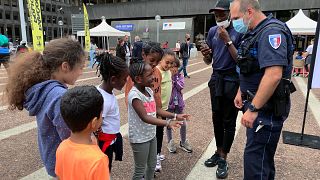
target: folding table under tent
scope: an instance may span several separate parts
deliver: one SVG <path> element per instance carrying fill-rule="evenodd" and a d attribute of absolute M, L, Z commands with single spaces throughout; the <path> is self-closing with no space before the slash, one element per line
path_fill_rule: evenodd
<path fill-rule="evenodd" d="M 106 19 L 103 15 L 101 18 L 102 22 L 97 26 L 89 30 L 90 32 L 90 36 L 101 37 L 103 37 L 103 46 L 105 49 L 106 42 L 105 37 L 107 37 L 107 41 L 108 51 L 109 49 L 109 42 L 108 37 L 114 37 L 123 36 L 127 35 L 130 36 L 130 32 L 126 32 L 120 31 L 114 28 L 106 23 Z M 83 31 L 78 31 L 77 34 L 77 36 L 85 36 L 85 32 Z"/>

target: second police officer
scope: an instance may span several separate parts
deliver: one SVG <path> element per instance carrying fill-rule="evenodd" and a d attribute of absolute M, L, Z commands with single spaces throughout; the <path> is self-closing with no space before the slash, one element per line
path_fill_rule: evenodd
<path fill-rule="evenodd" d="M 234 102 L 236 107 L 243 108 L 244 114 L 240 122 L 247 128 L 247 139 L 244 154 L 244 180 L 261 179 L 275 179 L 275 172 L 274 157 L 284 121 L 288 117 L 290 106 L 290 81 L 292 65 L 293 43 L 291 32 L 285 24 L 274 18 L 271 15 L 267 17 L 261 10 L 258 0 L 234 0 L 230 7 L 231 17 L 235 30 L 241 33 L 246 33 L 243 38 L 238 51 L 238 64 L 240 68 L 240 88 Z"/>

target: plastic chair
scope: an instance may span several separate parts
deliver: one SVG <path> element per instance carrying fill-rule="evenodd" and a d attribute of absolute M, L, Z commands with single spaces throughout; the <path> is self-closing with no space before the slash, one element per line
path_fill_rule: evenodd
<path fill-rule="evenodd" d="M 305 77 L 308 75 L 308 72 L 306 71 L 304 65 L 305 67 L 305 60 L 301 60 L 295 59 L 293 61 L 293 65 L 292 74 L 296 71 L 300 72 L 300 69 L 302 69 L 302 76 Z"/>

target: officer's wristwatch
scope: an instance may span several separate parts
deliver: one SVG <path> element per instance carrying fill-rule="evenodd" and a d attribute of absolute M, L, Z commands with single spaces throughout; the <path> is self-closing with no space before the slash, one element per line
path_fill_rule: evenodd
<path fill-rule="evenodd" d="M 258 110 L 252 102 L 248 107 L 249 111 L 252 112 L 258 112 L 259 110 L 259 108 Z"/>
<path fill-rule="evenodd" d="M 232 41 L 228 41 L 225 45 L 228 47 L 232 44 L 234 43 Z"/>

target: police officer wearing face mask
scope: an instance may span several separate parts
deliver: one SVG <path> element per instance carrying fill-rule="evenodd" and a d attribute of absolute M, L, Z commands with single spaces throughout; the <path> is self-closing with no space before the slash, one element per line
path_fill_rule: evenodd
<path fill-rule="evenodd" d="M 240 42 L 242 34 L 236 32 L 229 19 L 229 8 L 230 4 L 228 0 L 219 0 L 216 4 L 214 8 L 209 11 L 209 12 L 214 14 L 217 25 L 210 29 L 207 38 L 207 45 L 203 43 L 201 50 L 204 57 L 204 60 L 208 65 L 212 63 L 213 72 L 210 80 L 208 84 L 210 89 L 212 113 L 212 117 L 217 150 L 215 152 L 211 157 L 205 161 L 205 166 L 210 167 L 218 166 L 216 173 L 217 178 L 226 178 L 228 174 L 228 170 L 227 155 L 229 152 L 233 142 L 235 133 L 236 121 L 238 111 L 233 102 L 238 90 L 239 84 L 238 74 L 236 70 L 237 47 Z"/>
<path fill-rule="evenodd" d="M 234 0 L 230 7 L 231 17 L 235 30 L 241 33 L 246 33 L 243 38 L 238 51 L 238 64 L 240 68 L 240 88 L 234 102 L 236 107 L 243 108 L 244 113 L 241 120 L 242 125 L 246 127 L 247 140 L 244 155 L 244 180 L 262 179 L 269 180 L 275 178 L 275 172 L 274 157 L 284 121 L 288 117 L 290 106 L 290 93 L 292 85 L 290 81 L 292 67 L 293 43 L 291 32 L 285 24 L 274 18 L 271 15 L 267 17 L 261 10 L 258 0 Z"/>

